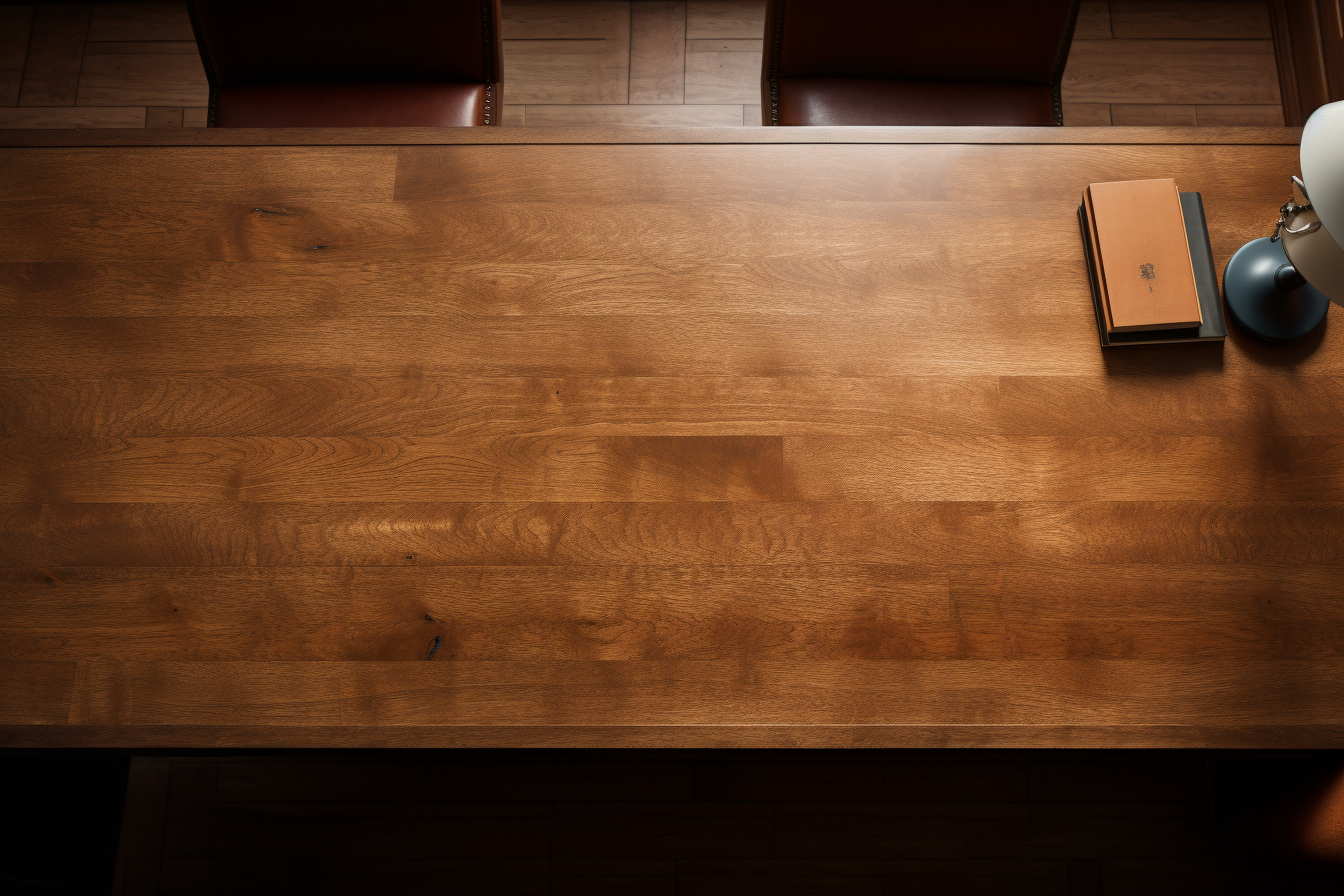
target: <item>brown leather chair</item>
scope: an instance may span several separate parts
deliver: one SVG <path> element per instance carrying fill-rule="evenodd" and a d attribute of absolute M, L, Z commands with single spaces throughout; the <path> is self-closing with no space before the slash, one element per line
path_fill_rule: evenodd
<path fill-rule="evenodd" d="M 191 0 L 189 7 L 210 89 L 208 125 L 218 127 L 497 126 L 501 110 L 500 0 Z"/>
<path fill-rule="evenodd" d="M 764 125 L 1007 125 L 1062 125 L 1060 84 L 1078 11 L 1078 0 L 1031 0 L 1019 3 L 1000 0 L 920 0 L 770 0 L 767 10 L 762 82 L 762 108 Z"/>

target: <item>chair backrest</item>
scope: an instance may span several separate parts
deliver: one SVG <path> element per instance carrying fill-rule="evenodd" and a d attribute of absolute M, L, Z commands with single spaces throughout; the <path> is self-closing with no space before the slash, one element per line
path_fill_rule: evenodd
<path fill-rule="evenodd" d="M 1052 85 L 1060 80 L 1077 13 L 1078 0 L 1030 0 L 1020 3 L 1003 0 L 944 0 L 940 2 L 901 0 L 772 0 L 766 17 L 766 78 L 854 78 L 891 80 Z"/>
<path fill-rule="evenodd" d="M 211 88 L 262 84 L 420 81 L 492 84 L 500 81 L 501 44 L 498 0 L 190 0 L 192 17 Z"/>

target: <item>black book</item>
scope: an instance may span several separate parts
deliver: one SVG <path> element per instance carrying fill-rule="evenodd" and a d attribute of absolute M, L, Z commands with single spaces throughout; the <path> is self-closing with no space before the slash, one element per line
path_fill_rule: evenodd
<path fill-rule="evenodd" d="M 1079 205 L 1078 214 L 1095 314 L 1102 346 L 1221 341 L 1225 339 L 1227 331 L 1201 197 L 1199 192 L 1180 192 L 1180 199 L 1201 313 L 1202 323 L 1199 327 L 1133 332 L 1109 333 L 1106 326 L 1096 262 L 1092 255 L 1088 220 L 1084 206 Z"/>

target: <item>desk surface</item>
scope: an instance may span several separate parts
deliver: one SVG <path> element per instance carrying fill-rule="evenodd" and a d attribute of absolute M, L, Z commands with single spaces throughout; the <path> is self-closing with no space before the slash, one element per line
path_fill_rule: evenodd
<path fill-rule="evenodd" d="M 1268 233 L 1298 161 L 1282 130 L 1226 132 L 1227 145 L 1157 129 L 1117 145 L 1061 134 L 1056 142 L 936 142 L 718 143 L 724 132 L 623 146 L 543 137 L 512 145 L 174 146 L 10 146 L 0 151 L 0 738 L 3 746 L 1340 746 L 1344 737 L 1344 326 L 1289 347 L 1260 346 L 1234 331 L 1225 345 L 1099 349 L 1074 211 L 1087 182 L 1166 176 L 1203 193 L 1218 270 L 1243 241 Z"/>

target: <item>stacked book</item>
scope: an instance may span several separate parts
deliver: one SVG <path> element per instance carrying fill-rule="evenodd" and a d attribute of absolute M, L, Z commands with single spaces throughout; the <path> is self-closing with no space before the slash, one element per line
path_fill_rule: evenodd
<path fill-rule="evenodd" d="M 1200 193 L 1179 193 L 1172 179 L 1090 184 L 1078 212 L 1101 344 L 1107 346 L 1163 343 L 1222 341 L 1227 335 Z"/>

